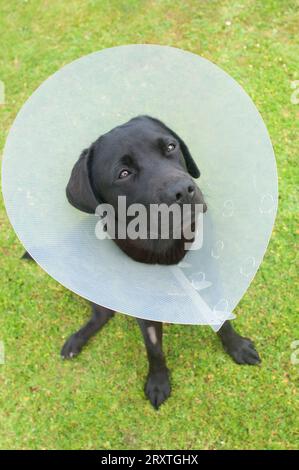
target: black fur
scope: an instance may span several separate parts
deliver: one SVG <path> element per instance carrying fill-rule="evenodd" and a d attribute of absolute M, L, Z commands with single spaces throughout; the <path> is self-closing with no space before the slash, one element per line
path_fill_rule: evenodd
<path fill-rule="evenodd" d="M 88 213 L 94 213 L 99 202 L 108 202 L 116 207 L 117 195 L 127 195 L 128 204 L 136 202 L 145 204 L 165 202 L 170 205 L 177 196 L 183 194 L 191 202 L 203 204 L 204 212 L 207 208 L 202 193 L 191 177 L 198 178 L 200 173 L 185 142 L 172 130 L 159 120 L 146 116 L 139 116 L 101 136 L 89 148 L 84 150 L 73 169 L 66 190 L 67 199 L 75 208 Z M 162 323 L 147 320 L 137 319 L 143 335 L 148 357 L 149 370 L 145 386 L 145 393 L 154 407 L 158 408 L 170 395 L 170 378 L 162 347 Z M 114 240 L 121 249 L 134 259 L 141 262 L 167 264 L 177 263 L 185 256 L 184 240 L 119 240 Z M 66 341 L 61 352 L 62 358 L 72 358 L 78 354 L 91 336 L 100 330 L 113 316 L 114 312 L 101 306 L 92 304 L 92 317 L 83 327 Z M 238 364 L 256 364 L 260 362 L 259 356 L 250 340 L 239 335 L 227 320 L 218 333 L 225 350 Z M 131 170 L 129 183 L 118 180 L 117 175 L 122 166 Z M 177 145 L 170 158 L 165 153 L 165 144 L 174 141 Z M 192 187 L 192 198 L 180 188 Z"/>

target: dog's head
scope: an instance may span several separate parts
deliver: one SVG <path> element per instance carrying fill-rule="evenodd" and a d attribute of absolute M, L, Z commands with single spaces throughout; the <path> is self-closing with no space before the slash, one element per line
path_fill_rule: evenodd
<path fill-rule="evenodd" d="M 178 135 L 159 120 L 146 116 L 139 116 L 126 123 L 113 129 L 95 141 L 89 148 L 84 150 L 74 167 L 66 191 L 68 200 L 75 207 L 85 212 L 95 213 L 96 207 L 103 202 L 111 204 L 117 213 L 118 196 L 126 196 L 127 206 L 138 203 L 147 207 L 151 204 L 159 204 L 164 203 L 169 206 L 175 203 L 180 205 L 189 204 L 202 204 L 205 212 L 206 206 L 202 193 L 192 178 L 200 177 L 200 172 L 192 157 L 186 144 Z"/>

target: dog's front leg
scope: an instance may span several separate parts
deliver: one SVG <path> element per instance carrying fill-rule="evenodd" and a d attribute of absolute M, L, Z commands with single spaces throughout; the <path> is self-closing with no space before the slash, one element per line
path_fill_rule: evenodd
<path fill-rule="evenodd" d="M 236 363 L 240 364 L 244 364 L 255 365 L 261 362 L 259 355 L 254 346 L 253 342 L 248 338 L 243 337 L 238 334 L 234 329 L 229 321 L 225 321 L 224 323 L 217 333 L 220 338 L 222 343 L 225 350 L 233 359 Z"/>
<path fill-rule="evenodd" d="M 162 343 L 163 325 L 161 322 L 139 319 L 137 317 L 137 321 L 141 329 L 143 335 L 147 353 L 149 365 L 149 370 L 145 385 L 145 394 L 156 409 L 169 397 L 171 389 L 170 383 L 169 370 L 168 370 L 162 348 Z"/>

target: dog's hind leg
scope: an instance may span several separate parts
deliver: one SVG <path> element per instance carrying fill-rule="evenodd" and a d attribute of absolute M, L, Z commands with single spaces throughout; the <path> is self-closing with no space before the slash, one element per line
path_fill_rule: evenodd
<path fill-rule="evenodd" d="M 92 309 L 92 315 L 89 321 L 79 330 L 68 338 L 61 350 L 61 356 L 65 359 L 69 359 L 74 357 L 79 354 L 82 348 L 92 336 L 96 333 L 113 317 L 115 312 L 109 309 L 99 305 L 91 303 Z"/>
<path fill-rule="evenodd" d="M 155 408 L 158 409 L 161 404 L 169 397 L 171 389 L 169 374 L 162 348 L 163 323 L 136 318 L 141 330 L 144 338 L 149 364 L 149 370 L 145 385 L 145 394 Z"/>
<path fill-rule="evenodd" d="M 217 333 L 221 340 L 223 346 L 225 350 L 232 358 L 236 363 L 240 364 L 244 364 L 255 365 L 261 362 L 258 352 L 257 352 L 253 343 L 249 338 L 242 337 L 235 331 L 233 327 L 229 321 L 225 321 L 224 323 Z"/>
<path fill-rule="evenodd" d="M 21 259 L 25 259 L 27 260 L 34 261 L 34 260 L 31 256 L 26 250 L 21 257 Z"/>

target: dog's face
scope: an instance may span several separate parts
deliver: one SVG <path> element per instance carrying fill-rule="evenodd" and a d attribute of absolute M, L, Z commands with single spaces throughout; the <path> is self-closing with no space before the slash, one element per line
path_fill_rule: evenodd
<path fill-rule="evenodd" d="M 128 205 L 136 203 L 145 205 L 165 203 L 169 205 L 176 203 L 202 203 L 202 195 L 199 189 L 195 184 L 187 170 L 185 158 L 178 138 L 160 123 L 151 119 L 142 117 L 131 120 L 126 124 L 116 128 L 102 137 L 95 145 L 91 176 L 92 186 L 96 195 L 99 200 L 104 200 L 116 207 L 118 196 L 126 196 Z M 194 165 L 193 171 L 196 177 L 198 172 Z"/>
<path fill-rule="evenodd" d="M 202 193 L 191 177 L 198 178 L 200 173 L 185 143 L 172 131 L 160 121 L 146 116 L 141 116 L 131 120 L 126 124 L 116 127 L 93 143 L 89 149 L 84 150 L 74 168 L 67 189 L 67 195 L 70 203 L 82 211 L 94 213 L 97 205 L 104 201 L 117 208 L 117 202 L 118 196 L 126 196 L 128 204 L 139 203 L 144 205 L 165 203 L 169 205 L 176 203 L 196 203 L 205 205 Z"/>
<path fill-rule="evenodd" d="M 180 205 L 187 204 L 203 204 L 203 211 L 207 210 L 206 205 L 201 191 L 192 178 L 198 178 L 200 173 L 186 145 L 178 135 L 158 120 L 147 116 L 139 116 L 103 135 L 82 153 L 74 167 L 67 188 L 67 195 L 69 202 L 77 208 L 85 212 L 94 213 L 97 206 L 103 202 L 111 204 L 117 215 L 118 196 L 126 196 L 126 206 L 136 203 L 141 204 L 147 207 L 151 204 L 159 204 L 164 203 L 169 206 L 176 203 Z"/>

